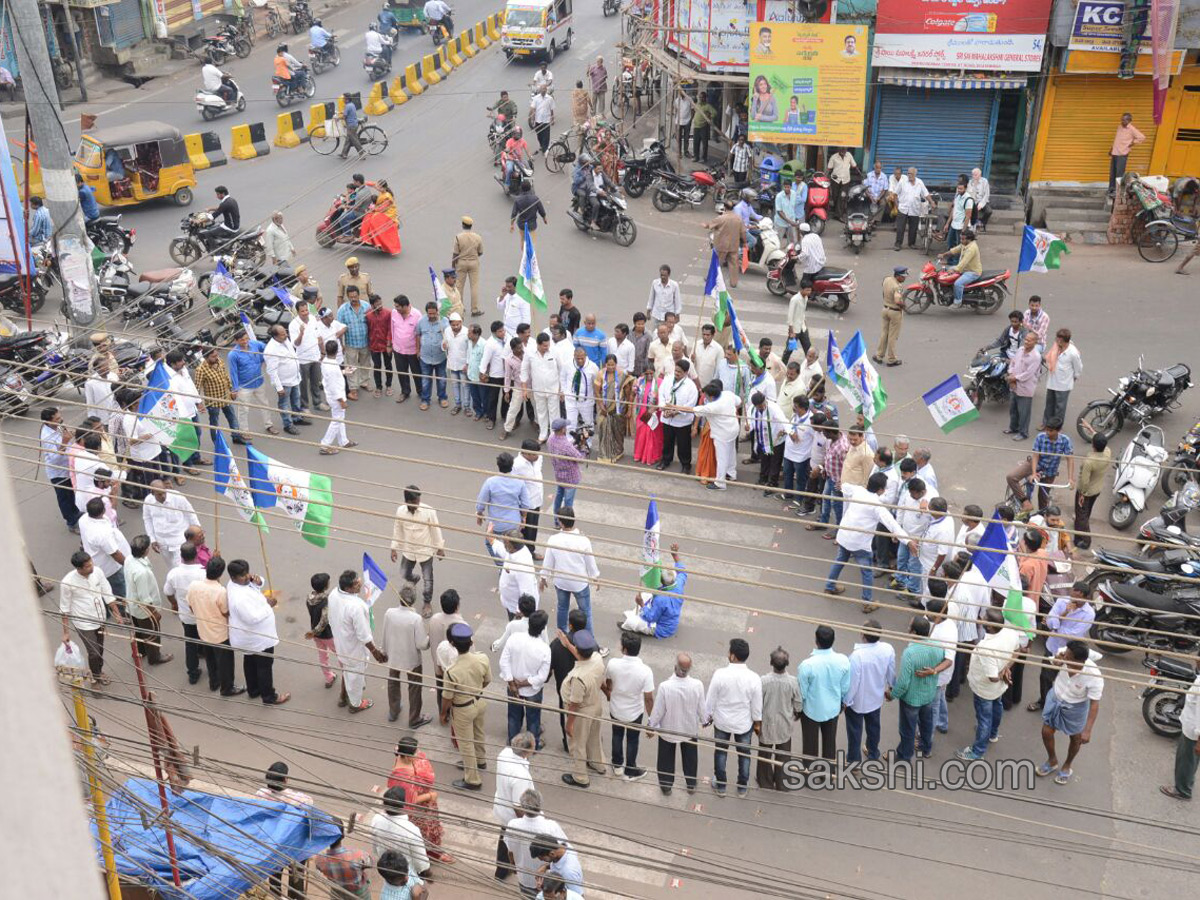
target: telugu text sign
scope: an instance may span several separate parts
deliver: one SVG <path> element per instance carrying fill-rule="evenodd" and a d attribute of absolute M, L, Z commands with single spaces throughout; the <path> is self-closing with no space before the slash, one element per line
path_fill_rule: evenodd
<path fill-rule="evenodd" d="M 1036 71 L 1040 69 L 1052 0 L 886 0 L 879 0 L 872 62 L 874 66 L 945 69 L 962 68 L 1007 71 Z"/>
<path fill-rule="evenodd" d="M 748 139 L 774 142 L 835 145 L 862 147 L 866 92 L 868 35 L 866 26 L 765 22 L 755 22 L 750 29 L 750 97 Z"/>

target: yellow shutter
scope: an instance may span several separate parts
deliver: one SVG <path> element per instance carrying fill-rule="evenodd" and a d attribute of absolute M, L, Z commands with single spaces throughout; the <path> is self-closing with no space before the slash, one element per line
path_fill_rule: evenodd
<path fill-rule="evenodd" d="M 1038 149 L 1031 172 L 1031 181 L 1098 183 L 1108 183 L 1111 144 L 1122 113 L 1132 112 L 1135 127 L 1146 136 L 1146 140 L 1133 148 L 1129 158 L 1128 171 L 1147 173 L 1156 130 L 1153 118 L 1153 101 L 1150 77 L 1142 76 L 1123 80 L 1111 75 L 1073 75 L 1057 74 L 1052 76 L 1053 100 L 1043 111 L 1039 127 Z"/>
<path fill-rule="evenodd" d="M 165 0 L 164 9 L 169 33 L 173 34 L 183 29 L 196 25 L 195 10 L 192 0 Z M 224 0 L 200 0 L 200 8 L 203 16 L 225 13 Z M 215 27 L 210 26 L 207 30 L 210 34 L 215 33 Z"/>

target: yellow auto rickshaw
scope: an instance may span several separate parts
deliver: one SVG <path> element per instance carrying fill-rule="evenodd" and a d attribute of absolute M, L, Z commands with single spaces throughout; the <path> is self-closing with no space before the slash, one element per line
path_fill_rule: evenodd
<path fill-rule="evenodd" d="M 94 188 L 97 202 L 106 206 L 134 205 L 157 198 L 170 197 L 180 207 L 192 203 L 195 173 L 187 152 L 183 134 L 176 128 L 159 122 L 149 121 L 135 124 L 84 132 L 75 155 L 75 166 L 87 184 Z"/>

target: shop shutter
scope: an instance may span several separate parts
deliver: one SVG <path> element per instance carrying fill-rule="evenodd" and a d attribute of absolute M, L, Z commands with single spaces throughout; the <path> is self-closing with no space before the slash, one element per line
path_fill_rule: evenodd
<path fill-rule="evenodd" d="M 1031 181 L 1038 182 L 1108 183 L 1112 141 L 1122 112 L 1132 112 L 1135 126 L 1146 136 L 1146 140 L 1132 149 L 1127 166 L 1129 172 L 1147 173 L 1157 129 L 1153 119 L 1153 100 L 1149 76 L 1120 79 L 1112 75 L 1072 75 L 1058 74 L 1053 76 L 1053 103 L 1043 114 L 1038 128 L 1047 130 L 1039 142 L 1044 144 L 1031 170 Z"/>
<path fill-rule="evenodd" d="M 102 44 L 118 49 L 128 48 L 141 41 L 145 38 L 141 11 L 140 0 L 118 0 L 118 2 L 96 9 L 97 28 Z"/>
<path fill-rule="evenodd" d="M 958 90 L 913 88 L 891 85 L 883 85 L 873 148 L 873 161 L 879 161 L 890 175 L 895 166 L 917 166 L 919 176 L 928 187 L 950 188 L 959 176 L 978 166 L 987 174 L 990 165 L 991 147 L 997 92 L 993 90 Z"/>
<path fill-rule="evenodd" d="M 165 0 L 164 4 L 169 33 L 173 34 L 181 30 L 190 32 L 198 21 L 195 13 L 197 4 L 203 17 L 226 12 L 224 0 Z M 207 30 L 211 33 L 216 30 L 211 27 Z"/>

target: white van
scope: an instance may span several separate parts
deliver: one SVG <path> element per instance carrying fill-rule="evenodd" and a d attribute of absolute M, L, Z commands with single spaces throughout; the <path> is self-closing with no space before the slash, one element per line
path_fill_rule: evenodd
<path fill-rule="evenodd" d="M 573 41 L 572 0 L 508 0 L 501 35 L 501 45 L 507 57 L 536 57 L 551 62 L 558 52 L 567 50 Z"/>

